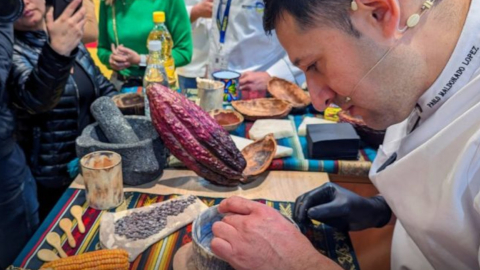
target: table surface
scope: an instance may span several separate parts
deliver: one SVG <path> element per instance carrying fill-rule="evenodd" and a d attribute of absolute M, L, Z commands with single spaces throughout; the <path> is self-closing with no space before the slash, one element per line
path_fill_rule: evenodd
<path fill-rule="evenodd" d="M 124 187 L 125 192 L 132 191 L 161 195 L 176 194 L 187 194 L 218 198 L 224 198 L 236 195 L 251 199 L 263 199 L 277 201 L 283 201 L 294 202 L 297 197 L 329 181 L 328 175 L 324 173 L 288 171 L 268 171 L 258 179 L 251 183 L 235 187 L 224 187 L 212 184 L 196 175 L 193 171 L 187 170 L 175 170 L 169 169 L 164 171 L 163 175 L 159 181 L 155 181 L 151 183 L 134 187 Z M 83 179 L 80 175 L 71 185 L 71 188 L 84 189 Z"/>
<path fill-rule="evenodd" d="M 257 199 L 277 209 L 287 215 L 291 215 L 293 203 L 298 196 L 329 181 L 328 175 L 324 173 L 305 172 L 273 171 L 268 172 L 252 183 L 236 187 L 222 187 L 211 184 L 187 170 L 170 170 L 166 170 L 158 181 L 141 186 L 124 188 L 125 194 L 129 196 L 128 203 L 123 204 L 112 211 L 147 205 L 166 199 L 171 198 L 171 194 L 191 194 L 204 198 L 206 205 L 217 204 L 223 198 L 236 195 L 251 199 Z M 54 231 L 62 235 L 63 247 L 69 255 L 78 254 L 98 249 L 98 224 L 103 212 L 89 208 L 85 200 L 83 181 L 82 177 L 77 177 L 47 219 L 41 226 L 16 260 L 14 266 L 36 266 L 40 265 L 35 255 L 41 248 L 51 248 L 45 241 L 45 237 L 48 232 Z M 347 269 L 358 269 L 358 264 L 349 239 L 345 234 L 332 228 L 321 225 L 308 232 L 313 243 L 317 249 Z M 131 265 L 131 269 L 157 269 L 157 263 L 166 264 L 172 261 L 173 252 L 187 242 L 189 225 L 169 237 L 150 247 L 143 253 L 145 256 L 137 258 Z M 66 238 L 58 227 L 58 221 L 62 218 L 72 218 L 68 212 L 72 205 L 81 205 L 84 210 L 83 218 L 88 232 L 80 234 L 73 219 L 73 236 L 82 244 L 73 249 L 68 246 Z M 158 269 L 172 269 L 168 266 L 163 266 Z M 171 249 L 163 249 L 163 245 L 168 245 Z M 154 265 L 149 260 L 155 260 Z"/>

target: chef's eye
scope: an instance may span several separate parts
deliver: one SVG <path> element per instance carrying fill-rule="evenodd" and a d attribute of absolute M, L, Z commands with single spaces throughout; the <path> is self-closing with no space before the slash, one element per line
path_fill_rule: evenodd
<path fill-rule="evenodd" d="M 311 70 L 317 71 L 316 64 L 316 62 L 307 67 L 307 72 Z"/>

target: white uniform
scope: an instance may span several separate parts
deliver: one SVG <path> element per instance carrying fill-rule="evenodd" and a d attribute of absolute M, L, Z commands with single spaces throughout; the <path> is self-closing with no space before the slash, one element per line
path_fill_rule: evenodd
<path fill-rule="evenodd" d="M 209 18 L 198 18 L 192 25 L 193 52 L 192 61 L 187 65 L 183 67 L 177 68 L 177 73 L 182 76 L 190 78 L 203 77 L 206 75 L 206 68 L 208 63 L 209 45 L 209 34 L 212 23 L 212 20 Z M 185 0 L 185 2 L 189 16 L 190 18 L 191 11 L 194 6 L 203 0 Z"/>
<path fill-rule="evenodd" d="M 470 9 L 464 29 L 453 53 L 443 72 L 429 90 L 419 99 L 416 110 L 409 119 L 388 129 L 386 138 L 371 169 L 370 177 L 398 218 L 392 246 L 392 269 L 441 270 L 479 269 L 480 229 L 480 0 L 472 0 Z"/>
<path fill-rule="evenodd" d="M 302 71 L 294 66 L 290 61 L 285 51 L 281 46 L 275 34 L 267 36 L 263 28 L 263 22 L 262 20 L 264 8 L 263 0 L 232 0 L 228 16 L 228 26 L 226 30 L 224 43 L 220 43 L 220 32 L 217 26 L 217 17 L 222 21 L 224 17 L 227 4 L 227 0 L 214 0 L 213 19 L 210 36 L 210 50 L 209 63 L 210 71 L 215 70 L 215 60 L 219 54 L 226 58 L 224 62 L 229 64 L 224 68 L 241 73 L 247 71 L 266 71 L 272 76 L 276 76 L 296 83 L 300 85 L 305 81 L 305 77 Z M 217 12 L 220 6 L 220 14 Z"/>

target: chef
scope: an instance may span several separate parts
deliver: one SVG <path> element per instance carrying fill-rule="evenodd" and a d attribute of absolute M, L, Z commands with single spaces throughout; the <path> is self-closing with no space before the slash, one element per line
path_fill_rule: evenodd
<path fill-rule="evenodd" d="M 275 28 L 279 39 L 292 61 L 306 73 L 310 93 L 315 107 L 321 111 L 332 102 L 360 117 L 372 128 L 388 128 L 385 140 L 371 169 L 370 178 L 381 193 L 377 196 L 365 198 L 329 183 L 303 195 L 297 199 L 293 216 L 298 223 L 307 224 L 314 219 L 342 229 L 355 230 L 385 226 L 395 215 L 397 219 L 392 247 L 392 269 L 479 269 L 480 223 L 480 0 L 435 1 L 415 0 L 404 1 L 390 0 L 296 0 L 266 0 L 264 21 L 267 32 Z M 212 250 L 238 269 L 338 269 L 324 257 L 313 251 L 311 245 L 274 212 L 259 204 L 239 198 L 232 198 L 221 203 L 220 212 L 231 213 L 221 222 L 217 222 L 213 228 Z"/>
<path fill-rule="evenodd" d="M 213 0 L 212 24 L 210 34 L 209 73 L 220 70 L 231 70 L 242 74 L 240 80 L 240 89 L 246 91 L 265 91 L 269 80 L 273 76 L 282 78 L 300 85 L 304 83 L 305 77 L 301 70 L 292 65 L 285 51 L 281 46 L 275 34 L 268 36 L 264 33 L 262 19 L 264 12 L 264 3 L 260 0 Z"/>

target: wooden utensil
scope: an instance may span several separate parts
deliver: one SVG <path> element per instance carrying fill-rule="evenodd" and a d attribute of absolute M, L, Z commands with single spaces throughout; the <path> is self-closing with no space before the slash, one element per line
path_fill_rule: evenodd
<path fill-rule="evenodd" d="M 240 124 L 244 121 L 244 117 L 239 113 L 233 110 L 216 109 L 216 110 L 209 111 L 209 113 L 215 120 L 218 124 L 222 126 L 225 130 L 229 131 L 233 131 L 237 129 Z"/>
<path fill-rule="evenodd" d="M 64 252 L 64 251 L 61 246 L 61 241 L 60 237 L 57 233 L 53 232 L 51 232 L 47 234 L 46 239 L 47 243 L 48 243 L 57 250 L 61 258 L 65 258 L 69 256 Z"/>
<path fill-rule="evenodd" d="M 85 227 L 83 222 L 82 219 L 83 210 L 81 206 L 76 205 L 72 207 L 70 211 L 72 215 L 76 220 L 78 224 L 78 229 L 80 233 L 85 233 Z"/>
<path fill-rule="evenodd" d="M 245 119 L 253 121 L 259 119 L 278 119 L 286 117 L 292 109 L 292 105 L 288 102 L 284 100 L 273 98 L 260 98 L 260 99 L 232 101 L 231 104 L 235 110 L 239 112 L 243 115 Z"/>
<path fill-rule="evenodd" d="M 197 270 L 193 258 L 193 245 L 191 242 L 183 246 L 175 253 L 173 261 L 173 269 L 176 270 Z"/>
<path fill-rule="evenodd" d="M 311 100 L 310 96 L 297 85 L 286 80 L 274 77 L 269 82 L 267 86 L 268 92 L 274 97 L 280 99 L 285 100 L 291 103 L 292 107 L 298 109 L 303 109 L 311 104 Z"/>
<path fill-rule="evenodd" d="M 265 172 L 270 165 L 273 159 L 276 152 L 277 145 L 273 134 L 269 134 L 261 140 L 256 141 L 249 145 L 244 148 L 241 152 L 247 162 L 247 165 L 243 173 L 245 175 L 245 179 L 242 183 L 248 183 L 256 179 L 256 177 Z"/>
<path fill-rule="evenodd" d="M 70 247 L 75 248 L 76 246 L 76 242 L 71 232 L 72 228 L 72 222 L 70 219 L 66 218 L 65 218 L 61 220 L 60 220 L 59 224 L 60 228 L 64 231 L 68 239 L 68 244 L 69 242 Z"/>
<path fill-rule="evenodd" d="M 46 249 L 42 249 L 38 251 L 37 256 L 39 259 L 45 262 L 49 262 L 54 261 L 59 259 L 61 258 L 57 255 L 51 250 Z"/>

